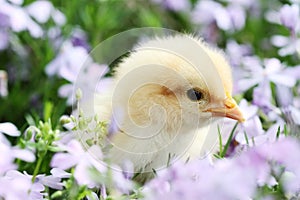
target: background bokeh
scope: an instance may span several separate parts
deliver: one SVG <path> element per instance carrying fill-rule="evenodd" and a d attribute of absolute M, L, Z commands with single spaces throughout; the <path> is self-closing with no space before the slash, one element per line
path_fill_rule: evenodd
<path fill-rule="evenodd" d="M 0 199 L 41 199 L 45 197 L 61 199 L 67 198 L 76 199 L 116 199 L 120 198 L 175 199 L 251 199 L 298 199 L 300 191 L 300 149 L 299 145 L 300 105 L 300 0 L 127 0 L 94 0 L 64 1 L 0 0 Z M 203 160 L 189 165 L 179 164 L 167 169 L 146 185 L 141 185 L 131 180 L 132 175 L 114 173 L 97 165 L 76 141 L 70 139 L 71 130 L 84 131 L 90 120 L 70 117 L 75 94 L 73 88 L 83 62 L 88 60 L 92 66 L 85 72 L 92 81 L 97 80 L 99 72 L 111 76 L 111 70 L 119 62 L 107 63 L 96 63 L 88 53 L 105 39 L 127 30 L 141 27 L 155 27 L 166 28 L 201 37 L 213 46 L 223 49 L 232 68 L 234 79 L 234 97 L 245 114 L 246 122 L 242 124 L 236 124 L 232 121 L 226 121 L 227 126 L 223 127 L 219 143 L 224 145 L 214 157 L 221 158 L 228 157 L 228 162 L 221 159 L 212 164 L 211 159 Z M 106 122 L 99 122 L 99 126 L 90 131 L 99 133 L 100 137 L 104 137 L 108 128 Z M 101 148 L 90 146 L 101 157 Z M 91 178 L 87 172 L 92 167 L 92 176 L 98 179 Z M 194 171 L 201 181 L 194 180 Z M 118 49 L 119 45 L 112 45 L 111 49 Z M 70 126 L 62 126 L 70 122 L 74 123 Z M 202 175 L 209 178 L 201 180 Z M 11 184 L 16 186 L 8 189 Z M 24 187 L 17 187 L 18 183 Z"/>

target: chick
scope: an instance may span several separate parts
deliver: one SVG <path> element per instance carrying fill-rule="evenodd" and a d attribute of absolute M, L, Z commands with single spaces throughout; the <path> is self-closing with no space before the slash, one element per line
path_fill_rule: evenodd
<path fill-rule="evenodd" d="M 180 158 L 185 160 L 199 158 L 212 149 L 216 141 L 216 131 L 210 130 L 215 121 L 223 117 L 231 118 L 243 122 L 243 116 L 231 95 L 232 91 L 232 84 L 231 69 L 223 54 L 220 50 L 211 47 L 199 38 L 183 34 L 179 35 L 156 38 L 138 45 L 133 52 L 117 66 L 114 76 L 114 82 L 109 94 L 97 96 L 95 100 L 95 112 L 113 123 L 117 128 L 113 135 L 108 138 L 112 147 L 109 152 L 110 160 L 114 163 L 120 165 L 128 161 L 133 163 L 135 172 L 148 172 L 161 169 Z"/>

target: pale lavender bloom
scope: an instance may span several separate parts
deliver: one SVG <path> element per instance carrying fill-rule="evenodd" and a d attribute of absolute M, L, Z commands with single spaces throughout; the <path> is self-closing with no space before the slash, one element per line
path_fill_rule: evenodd
<path fill-rule="evenodd" d="M 256 136 L 250 139 L 249 144 L 251 146 L 257 146 L 261 145 L 265 143 L 275 142 L 276 140 L 284 137 L 283 132 L 284 128 L 284 124 L 282 123 L 275 123 L 266 131 L 262 134 Z M 280 129 L 279 135 L 277 136 L 278 129 Z"/>
<path fill-rule="evenodd" d="M 227 42 L 226 49 L 226 53 L 230 62 L 231 66 L 235 67 L 234 68 L 233 73 L 233 80 L 240 80 L 243 76 L 244 72 L 245 73 L 241 67 L 242 63 L 243 63 L 244 57 L 249 56 L 252 54 L 252 50 L 250 45 L 243 44 L 239 44 L 235 41 L 234 40 L 230 40 Z M 237 84 L 233 84 L 233 94 L 235 94 L 239 93 L 238 89 Z"/>
<path fill-rule="evenodd" d="M 124 176 L 125 179 L 131 179 L 133 177 L 134 173 L 133 174 L 134 170 L 134 166 L 133 163 L 129 161 L 125 161 L 122 166 L 122 172 Z"/>
<path fill-rule="evenodd" d="M 31 180 L 30 176 L 23 174 L 19 171 L 11 170 L 6 173 L 4 177 L 0 177 L 0 197 L 2 197 L 7 200 L 23 199 L 36 200 L 42 200 L 44 195 L 42 192 L 45 188 L 44 187 L 41 183 L 32 183 Z"/>
<path fill-rule="evenodd" d="M 213 1 L 205 0 L 201 0 L 203 1 L 198 1 L 192 13 L 192 19 L 194 23 L 207 24 L 213 23 L 215 19 L 214 14 L 214 9 L 221 7 L 222 6 L 218 3 Z"/>
<path fill-rule="evenodd" d="M 23 2 L 21 1 L 16 4 L 15 2 L 10 3 L 6 1 L 2 0 L 0 2 L 0 13 L 5 14 L 9 19 L 9 26 L 14 32 L 18 32 L 28 30 L 31 36 L 37 38 L 41 37 L 45 34 L 42 28 L 38 23 L 44 23 L 48 21 L 51 17 L 58 26 L 64 25 L 66 20 L 64 15 L 61 12 L 54 8 L 51 2 L 43 0 L 41 1 L 36 1 L 30 4 L 26 7 L 23 7 L 22 4 Z M 2 39 L 5 39 L 4 35 Z"/>
<path fill-rule="evenodd" d="M 56 153 L 53 157 L 51 162 L 51 166 L 54 167 L 64 170 L 68 169 L 76 165 L 80 160 L 80 159 L 84 154 L 85 153 L 81 145 L 78 141 L 74 140 L 72 140 L 65 146 L 61 144 L 62 145 L 60 145 L 62 149 L 67 151 L 67 153 Z"/>
<path fill-rule="evenodd" d="M 61 149 L 62 148 L 68 152 L 64 153 L 56 153 L 53 157 L 51 162 L 51 166 L 59 168 L 63 170 L 68 169 L 75 166 L 74 176 L 77 181 L 79 185 L 86 185 L 90 188 L 96 187 L 100 184 L 93 174 L 90 172 L 91 168 L 95 168 L 99 173 L 104 173 L 106 170 L 106 165 L 105 167 L 101 160 L 102 158 L 102 153 L 100 147 L 95 145 L 91 147 L 85 152 L 83 148 L 79 142 L 75 140 L 71 140 L 67 145 L 61 145 Z"/>
<path fill-rule="evenodd" d="M 66 41 L 61 48 L 59 53 L 54 60 L 51 61 L 46 67 L 46 72 L 48 76 L 58 75 L 58 76 L 67 80 L 71 83 L 70 84 L 66 84 L 60 87 L 58 92 L 60 97 L 67 97 L 67 103 L 70 105 L 74 104 L 75 98 L 74 86 L 80 87 L 81 90 L 86 92 L 83 95 L 91 93 L 95 91 L 101 90 L 107 86 L 104 86 L 108 84 L 112 81 L 108 81 L 109 79 L 99 79 L 107 73 L 108 69 L 108 65 L 100 65 L 94 62 L 88 54 L 87 49 L 86 49 L 80 45 L 74 46 L 70 41 Z"/>
<path fill-rule="evenodd" d="M 240 66 L 242 63 L 243 58 L 252 54 L 252 50 L 250 45 L 244 44 L 238 44 L 236 41 L 232 40 L 228 40 L 226 46 L 226 53 L 228 56 L 228 57 L 230 60 L 231 65 L 235 67 Z"/>
<path fill-rule="evenodd" d="M 63 178 L 67 178 L 71 177 L 71 174 L 59 168 L 54 168 L 53 169 L 52 168 L 50 172 L 54 177 Z"/>
<path fill-rule="evenodd" d="M 91 58 L 89 58 L 88 53 L 84 48 L 80 47 L 75 47 L 68 41 L 66 41 L 61 48 L 59 53 L 54 60 L 51 61 L 46 67 L 46 74 L 50 76 L 57 75 L 71 82 L 74 82 L 83 65 L 86 60 L 88 63 Z"/>
<path fill-rule="evenodd" d="M 80 143 L 76 140 L 72 140 L 66 145 L 62 145 L 60 146 L 68 152 L 64 153 L 56 153 L 53 157 L 51 162 L 51 166 L 57 167 L 62 170 L 68 169 L 74 166 L 74 176 L 76 180 L 79 185 L 85 185 L 90 188 L 96 188 L 103 187 L 103 179 L 99 178 L 107 175 L 107 169 L 106 165 L 102 160 L 102 153 L 100 147 L 96 145 L 94 145 L 88 148 L 87 151 L 84 151 Z M 133 171 L 132 165 L 126 164 L 123 169 L 117 166 L 111 166 L 112 170 L 111 173 L 113 182 L 115 186 L 114 188 L 123 194 L 128 194 L 133 188 L 133 183 L 130 178 L 133 175 L 129 173 Z M 95 169 L 96 171 L 91 170 Z"/>
<path fill-rule="evenodd" d="M 278 55 L 283 56 L 291 55 L 295 53 L 300 53 L 300 39 L 297 37 L 288 37 L 279 35 L 275 35 L 271 37 L 271 42 L 274 46 L 279 47 Z"/>
<path fill-rule="evenodd" d="M 28 199 L 29 195 L 28 192 L 31 188 L 31 180 L 24 176 L 20 172 L 12 170 L 14 171 L 12 171 L 7 172 L 7 173 L 4 177 L 0 177 L 0 197 L 1 197 L 7 200 L 24 199 Z M 40 199 L 42 198 L 38 198 L 36 199 Z"/>
<path fill-rule="evenodd" d="M 300 109 L 294 108 L 296 107 L 291 106 L 290 108 L 291 112 L 291 116 L 293 120 L 294 123 L 298 125 L 300 125 Z"/>
<path fill-rule="evenodd" d="M 38 22 L 41 23 L 45 23 L 50 19 L 51 15 L 52 9 L 55 9 L 54 8 L 51 2 L 42 0 L 38 1 L 36 1 L 31 4 L 30 5 L 26 7 L 27 12 Z"/>
<path fill-rule="evenodd" d="M 263 130 L 261 122 L 258 115 L 258 106 L 254 105 L 248 105 L 247 101 L 243 99 L 240 103 L 239 106 L 245 118 L 245 122 L 239 124 L 236 129 L 235 134 L 235 139 L 239 144 L 244 145 L 251 146 L 249 147 L 260 145 L 267 142 L 273 142 L 276 140 L 278 128 L 280 127 L 280 136 L 281 138 L 284 128 L 284 121 L 277 115 L 273 118 L 276 123 L 270 127 L 267 131 Z M 229 134 L 233 127 L 236 122 L 230 119 L 225 119 L 225 125 L 221 129 L 223 145 L 225 145 L 227 141 Z M 269 112 L 268 115 L 271 119 L 272 112 Z M 234 148 L 233 151 L 235 153 L 236 150 Z"/>
<path fill-rule="evenodd" d="M 100 193 L 102 197 L 102 198 L 106 199 L 108 195 L 107 194 L 106 188 L 104 184 L 102 184 L 100 188 Z"/>
<path fill-rule="evenodd" d="M 24 1 L 22 0 L 7 0 L 10 2 L 16 5 L 22 5 Z"/>
<path fill-rule="evenodd" d="M 245 25 L 246 19 L 246 13 L 244 8 L 238 5 L 234 4 L 227 6 L 227 11 L 231 20 L 231 25 L 230 29 L 239 30 L 243 29 Z"/>
<path fill-rule="evenodd" d="M 239 90 L 243 92 L 256 85 L 257 84 L 265 84 L 271 81 L 276 84 L 280 84 L 289 87 L 295 86 L 297 79 L 298 75 L 290 73 L 292 71 L 296 71 L 299 69 L 295 67 L 291 69 L 289 68 L 285 68 L 280 62 L 277 58 L 265 59 L 262 61 L 256 57 L 246 57 L 243 63 L 245 71 L 242 79 L 237 82 Z"/>
<path fill-rule="evenodd" d="M 289 129 L 291 134 L 299 135 L 299 131 L 300 119 L 300 110 L 295 101 L 291 88 L 289 88 L 281 86 L 277 86 L 276 89 L 276 99 L 279 106 L 281 112 L 284 116 L 284 118 L 286 122 L 286 124 Z"/>
<path fill-rule="evenodd" d="M 87 41 L 87 37 L 86 33 L 82 30 L 78 28 L 75 28 L 73 31 L 71 39 L 71 41 L 74 47 L 79 46 L 83 47 L 84 48 L 88 51 L 90 51 L 91 48 Z"/>
<path fill-rule="evenodd" d="M 280 48 L 278 52 L 280 56 L 284 56 L 291 55 L 295 53 L 299 54 L 300 50 L 300 41 L 298 37 L 297 36 L 299 33 L 299 27 L 300 23 L 299 16 L 300 18 L 299 11 L 299 5 L 295 4 L 291 5 L 285 5 L 281 8 L 279 12 L 273 11 L 268 12 L 267 19 L 271 22 L 275 23 L 280 24 L 280 23 L 287 27 L 290 31 L 290 36 L 286 37 L 287 36 L 276 35 L 272 36 L 271 39 L 271 43 L 275 46 Z"/>
<path fill-rule="evenodd" d="M 285 167 L 285 171 L 292 173 L 293 176 L 290 176 L 289 179 L 283 180 L 283 185 L 286 192 L 293 193 L 300 192 L 300 166 L 299 168 L 300 159 L 299 154 L 300 156 L 300 146 L 299 141 L 294 138 L 283 138 L 277 142 L 266 144 L 268 145 L 263 145 L 258 148 L 258 150 L 262 156 L 263 156 L 269 160 L 275 161 L 279 164 L 284 166 Z"/>
<path fill-rule="evenodd" d="M 299 16 L 300 18 L 299 10 L 299 6 L 298 4 L 294 4 L 292 5 L 285 5 L 281 8 L 279 12 L 280 12 L 280 17 L 281 23 L 285 26 L 293 33 L 295 33 L 298 25 L 299 23 Z"/>
<path fill-rule="evenodd" d="M 99 79 L 104 75 L 105 75 L 108 70 L 108 69 L 107 65 L 100 65 L 96 63 L 92 63 L 88 65 L 84 71 L 81 68 L 81 72 L 78 72 L 79 77 L 75 77 L 69 80 L 71 80 L 75 79 L 77 81 L 71 81 L 71 83 L 69 84 L 62 85 L 59 89 L 58 94 L 59 92 L 59 96 L 67 98 L 67 102 L 70 106 L 74 103 L 75 97 L 74 87 L 76 83 L 78 88 L 79 86 L 81 90 L 86 92 L 82 95 L 84 99 L 86 94 L 90 92 L 92 93 L 96 91 L 99 94 L 104 91 L 107 86 L 112 82 L 110 78 Z"/>
<path fill-rule="evenodd" d="M 244 77 L 237 81 L 237 88 L 239 92 L 243 92 L 257 85 L 254 89 L 253 94 L 253 103 L 258 106 L 268 115 L 271 120 L 282 121 L 280 114 L 280 110 L 271 104 L 272 96 L 270 85 L 270 81 L 280 86 L 284 86 L 289 88 L 294 87 L 299 77 L 300 66 L 292 67 L 285 67 L 281 64 L 279 60 L 275 58 L 268 59 L 264 59 L 263 63 L 256 57 L 246 57 L 244 60 L 244 74 L 240 75 Z"/>
<path fill-rule="evenodd" d="M 110 120 L 110 122 L 108 128 L 108 137 L 112 138 L 110 137 L 114 136 L 114 134 L 118 133 L 120 125 L 121 124 L 123 123 L 124 117 L 124 109 L 120 108 L 115 108 L 112 113 Z"/>
<path fill-rule="evenodd" d="M 229 3 L 234 4 L 241 6 L 242 6 L 248 9 L 252 7 L 256 7 L 258 5 L 258 1 L 254 0 L 224 0 L 224 1 Z"/>
<path fill-rule="evenodd" d="M 198 160 L 190 162 L 185 165 L 179 162 L 176 163 L 169 168 L 163 173 L 159 173 L 157 178 L 154 179 L 145 186 L 146 199 L 223 199 L 225 200 L 230 199 L 245 199 L 250 197 L 254 194 L 254 190 L 256 185 L 255 178 L 255 171 L 248 165 L 240 166 L 230 160 L 221 160 L 212 165 L 206 160 Z M 246 169 L 248 173 L 244 173 Z M 236 188 L 233 191 L 232 188 Z"/>
<path fill-rule="evenodd" d="M 204 1 L 200 1 L 196 4 L 195 8 L 192 13 L 192 18 L 193 22 L 197 24 L 208 25 L 215 22 L 219 28 L 226 31 L 230 31 L 239 30 L 243 28 L 245 24 L 246 18 L 245 7 L 239 4 L 234 2 L 230 3 L 227 7 L 225 7 L 219 3 L 213 1 L 205 0 Z"/>
<path fill-rule="evenodd" d="M 190 8 L 191 7 L 190 2 L 189 0 L 176 0 L 178 1 L 170 0 L 153 0 L 151 1 L 157 4 L 160 4 L 167 9 L 174 11 L 188 11 Z"/>
<path fill-rule="evenodd" d="M 30 151 L 25 149 L 21 149 L 17 147 L 13 147 L 5 143 L 2 143 L 0 140 L 0 175 L 5 173 L 6 171 L 17 168 L 17 166 L 14 162 L 15 159 L 17 158 L 23 160 L 27 162 L 31 162 L 35 161 L 35 157 L 33 153 Z"/>
<path fill-rule="evenodd" d="M 123 173 L 123 171 L 120 167 L 116 166 L 111 166 L 112 170 L 112 175 L 113 181 L 115 188 L 123 194 L 129 194 L 130 192 L 133 188 L 133 183 L 129 177 L 127 175 L 130 173 Z M 129 169 L 132 171 L 133 173 L 133 169 Z"/>
<path fill-rule="evenodd" d="M 46 176 L 45 174 L 40 174 L 35 177 L 34 184 L 40 184 L 54 189 L 61 190 L 63 189 L 63 184 L 61 181 L 62 178 L 69 178 L 71 175 L 69 173 L 65 172 L 62 170 L 54 168 L 54 169 L 51 170 L 51 175 Z M 24 172 L 24 175 L 28 177 L 31 181 L 33 177 L 33 176 L 28 174 L 27 172 Z"/>
<path fill-rule="evenodd" d="M 272 99 L 272 95 L 270 86 L 269 82 L 264 82 L 260 84 L 253 90 L 253 104 L 256 105 L 261 108 L 264 112 L 265 113 L 267 113 L 271 111 L 276 109 L 276 107 L 271 103 Z"/>
<path fill-rule="evenodd" d="M 38 183 L 43 184 L 41 185 L 47 186 L 54 189 L 61 190 L 63 189 L 63 183 L 61 183 L 61 178 L 53 176 L 53 175 L 46 176 L 44 175 L 39 175 L 37 176 L 36 177 L 35 182 Z"/>
<path fill-rule="evenodd" d="M 11 148 L 10 146 L 5 144 L 1 142 L 0 143 L 0 161 L 0 176 L 9 170 L 16 169 L 17 167 L 15 163 L 14 164 L 14 159 L 15 159 L 11 154 Z"/>
<path fill-rule="evenodd" d="M 261 134 L 264 132 L 262 128 L 262 125 L 260 120 L 257 114 L 258 110 L 258 107 L 254 105 L 248 105 L 248 103 L 247 101 L 243 99 L 239 104 L 240 108 L 241 109 L 245 119 L 245 122 L 240 124 L 237 130 L 237 133 L 236 140 L 241 143 L 246 144 L 245 138 L 244 134 L 246 133 L 248 138 L 251 138 Z"/>
<path fill-rule="evenodd" d="M 8 31 L 10 23 L 9 21 L 9 17 L 7 15 L 0 12 L 0 50 L 3 50 L 7 48 L 9 44 L 9 33 Z"/>
<path fill-rule="evenodd" d="M 170 0 L 165 0 L 164 3 L 165 7 L 168 9 L 175 11 L 185 11 L 189 10 L 190 6 L 191 8 L 190 1 L 188 0 L 180 0 L 176 1 Z"/>
<path fill-rule="evenodd" d="M 36 159 L 35 158 L 34 154 L 30 151 L 26 149 L 21 149 L 17 146 L 13 147 L 3 134 L 16 137 L 20 135 L 20 131 L 16 128 L 16 126 L 11 123 L 7 122 L 3 123 L 0 123 L 0 175 L 5 173 L 5 172 L 9 170 L 14 169 L 17 167 L 14 161 L 17 158 L 28 162 L 32 162 Z"/>
<path fill-rule="evenodd" d="M 0 123 L 0 134 L 4 133 L 4 134 L 15 137 L 20 136 L 21 133 L 20 132 L 15 125 L 9 122 L 3 122 L 5 123 Z"/>
<path fill-rule="evenodd" d="M 287 171 L 292 173 L 293 176 L 283 182 L 285 190 L 289 192 L 295 192 L 299 191 L 299 175 L 300 169 L 299 165 L 300 161 L 300 146 L 297 140 L 289 138 L 283 138 L 278 141 L 251 148 L 243 152 L 238 156 L 228 159 L 222 159 L 218 160 L 212 165 L 206 160 L 200 160 L 192 161 L 184 165 L 179 162 L 164 170 L 158 173 L 158 176 L 145 185 L 144 192 L 146 199 L 226 199 L 250 199 L 254 197 L 257 187 L 266 185 L 273 186 L 277 184 L 270 171 L 276 171 L 282 165 Z"/>
<path fill-rule="evenodd" d="M 10 26 L 13 31 L 18 32 L 26 30 L 28 30 L 31 35 L 32 36 L 38 38 L 36 37 L 40 37 L 43 35 L 43 31 L 41 27 L 33 20 L 32 20 L 30 16 L 25 9 L 17 5 L 10 4 L 4 1 L 0 1 L 1 6 L 0 7 L 0 12 L 7 15 L 9 17 L 10 21 Z"/>
<path fill-rule="evenodd" d="M 50 18 L 51 17 L 58 26 L 64 25 L 66 21 L 65 17 L 61 12 L 54 8 L 54 7 L 51 2 L 44 0 L 39 0 L 41 1 L 36 1 L 32 3 L 28 6 L 26 8 L 27 12 L 36 20 L 40 23 L 46 23 Z"/>
<path fill-rule="evenodd" d="M 49 63 L 47 65 L 45 69 L 47 75 L 50 76 L 56 75 L 69 81 L 71 84 L 62 85 L 58 92 L 60 97 L 67 97 L 69 105 L 73 104 L 75 100 L 73 90 L 79 74 L 81 75 L 79 80 L 85 80 L 90 79 L 94 80 L 101 77 L 97 77 L 101 71 L 94 73 L 96 72 L 90 68 L 97 68 L 96 64 L 93 65 L 93 62 L 86 49 L 80 46 L 74 46 L 70 41 L 66 41 L 61 48 L 59 54 Z M 85 89 L 93 89 L 97 86 L 93 84 L 93 88 L 81 88 L 81 90 L 85 91 Z M 88 78 L 85 74 L 87 73 L 92 76 Z M 86 67 L 88 70 L 86 73 L 84 70 Z M 90 82 L 91 85 L 95 82 Z"/>

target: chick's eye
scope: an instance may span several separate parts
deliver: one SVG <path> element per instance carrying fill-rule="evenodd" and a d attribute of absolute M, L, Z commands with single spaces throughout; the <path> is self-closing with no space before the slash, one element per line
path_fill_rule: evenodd
<path fill-rule="evenodd" d="M 193 89 L 189 89 L 187 92 L 187 96 L 190 100 L 194 101 L 198 101 L 202 99 L 203 99 L 204 95 L 200 90 L 196 88 L 191 88 Z"/>

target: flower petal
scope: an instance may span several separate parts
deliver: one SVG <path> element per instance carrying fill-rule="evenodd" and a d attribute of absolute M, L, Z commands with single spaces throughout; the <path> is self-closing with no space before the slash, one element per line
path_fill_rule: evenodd
<path fill-rule="evenodd" d="M 10 136 L 14 136 L 15 137 L 20 136 L 21 133 L 20 132 L 15 125 L 9 122 L 4 122 L 6 123 L 0 123 L 0 132 L 4 133 Z"/>

